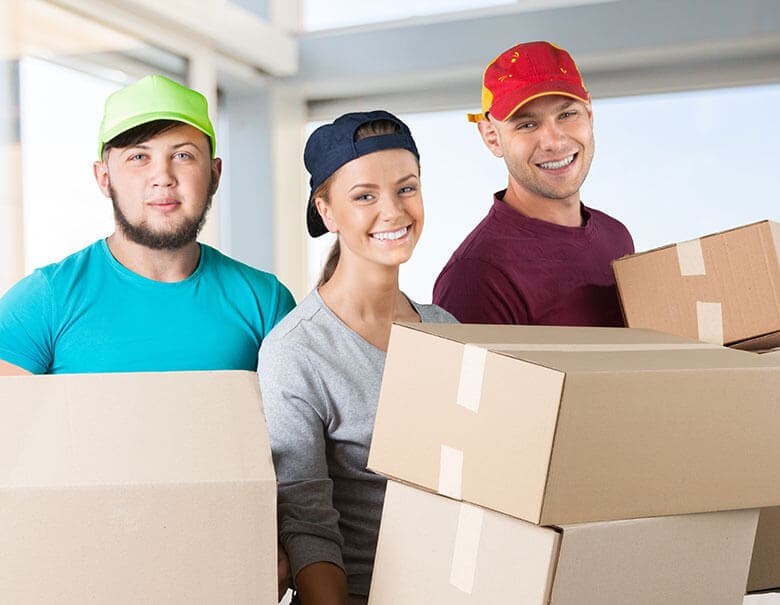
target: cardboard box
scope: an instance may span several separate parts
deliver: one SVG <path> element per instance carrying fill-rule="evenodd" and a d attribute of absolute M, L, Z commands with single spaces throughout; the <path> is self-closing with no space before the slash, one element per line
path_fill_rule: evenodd
<path fill-rule="evenodd" d="M 190 372 L 184 373 L 67 375 L 0 378 L 0 533 L 0 594 L 4 603 L 276 603 L 276 484 L 255 372 Z"/>
<path fill-rule="evenodd" d="M 751 563 L 747 586 L 748 591 L 754 591 L 780 588 L 780 506 L 761 509 Z"/>
<path fill-rule="evenodd" d="M 393 325 L 368 463 L 375 472 L 542 525 L 563 524 L 780 505 L 780 438 L 780 370 L 757 355 L 651 331 L 620 328 L 583 328 L 417 324 Z"/>
<path fill-rule="evenodd" d="M 495 512 L 393 482 L 388 482 L 370 595 L 369 605 L 456 605 L 504 603 L 527 605 L 736 605 L 742 604 L 758 510 L 746 510 L 552 527 L 541 527 Z"/>
<path fill-rule="evenodd" d="M 654 329 L 718 344 L 736 345 L 748 349 L 767 349 L 780 346 L 780 223 L 765 221 L 622 258 L 612 262 L 627 327 Z"/>

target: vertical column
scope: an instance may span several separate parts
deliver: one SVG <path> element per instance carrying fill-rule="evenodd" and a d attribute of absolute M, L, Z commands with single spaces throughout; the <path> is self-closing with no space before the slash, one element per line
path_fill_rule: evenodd
<path fill-rule="evenodd" d="M 202 93 L 208 101 L 210 117 L 215 130 L 217 129 L 218 119 L 217 76 L 213 50 L 204 47 L 200 52 L 189 54 L 188 85 Z M 214 199 L 214 203 L 199 238 L 203 242 L 219 248 L 221 240 L 221 211 L 217 194 Z M 217 154 L 220 155 L 220 148 L 223 143 L 217 136 Z"/>
<path fill-rule="evenodd" d="M 303 163 L 307 110 L 305 100 L 299 92 L 277 85 L 271 89 L 270 117 L 272 126 L 271 137 L 273 188 L 274 271 L 290 289 L 298 301 L 308 291 L 308 259 L 307 248 L 308 236 L 305 220 L 306 201 L 308 197 L 306 172 Z"/>
<path fill-rule="evenodd" d="M 24 275 L 24 238 L 20 128 L 19 82 L 19 61 L 20 47 L 19 34 L 21 27 L 19 16 L 20 9 L 18 0 L 6 0 L 0 3 L 0 295 Z"/>

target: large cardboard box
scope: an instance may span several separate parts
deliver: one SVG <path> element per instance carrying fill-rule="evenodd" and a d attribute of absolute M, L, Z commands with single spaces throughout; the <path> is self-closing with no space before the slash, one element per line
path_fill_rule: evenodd
<path fill-rule="evenodd" d="M 622 258 L 612 262 L 627 326 L 653 329 L 692 337 L 704 341 L 751 349 L 765 349 L 780 346 L 780 223 L 765 221 Z"/>
<path fill-rule="evenodd" d="M 496 603 L 527 605 L 736 605 L 742 604 L 758 510 L 747 510 L 548 527 L 541 527 L 495 512 L 390 481 L 387 487 L 370 596 L 369 605 L 480 605 Z"/>
<path fill-rule="evenodd" d="M 754 354 L 640 329 L 406 324 L 392 327 L 368 464 L 375 472 L 542 525 L 562 524 L 780 505 L 780 438 L 780 370 Z"/>
<path fill-rule="evenodd" d="M 0 378 L 0 600 L 5 603 L 276 603 L 276 566 L 275 479 L 256 377 L 252 372 L 198 372 L 184 373 L 68 375 Z"/>

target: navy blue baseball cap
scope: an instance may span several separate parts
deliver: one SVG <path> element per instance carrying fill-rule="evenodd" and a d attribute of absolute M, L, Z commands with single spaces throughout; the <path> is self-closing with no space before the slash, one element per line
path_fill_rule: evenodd
<path fill-rule="evenodd" d="M 376 111 L 348 113 L 341 116 L 329 124 L 322 125 L 313 132 L 307 141 L 304 152 L 304 164 L 310 175 L 310 193 L 307 209 L 307 226 L 309 234 L 313 237 L 323 235 L 327 230 L 314 203 L 313 194 L 322 183 L 342 166 L 355 159 L 374 152 L 389 149 L 405 149 L 413 153 L 419 161 L 419 153 L 409 129 L 400 119 L 388 112 L 381 110 Z M 400 128 L 397 133 L 376 135 L 355 141 L 355 133 L 362 125 L 378 120 L 386 120 L 394 123 Z"/>

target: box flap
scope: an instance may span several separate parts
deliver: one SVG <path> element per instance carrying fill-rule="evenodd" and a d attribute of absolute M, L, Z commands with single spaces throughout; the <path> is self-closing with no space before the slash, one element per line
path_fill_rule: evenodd
<path fill-rule="evenodd" d="M 95 374 L 15 377 L 0 379 L 0 407 L 4 416 L 0 428 L 0 487 L 81 486 L 91 485 L 253 481 L 275 481 L 256 373 L 240 371 L 200 372 Z"/>

